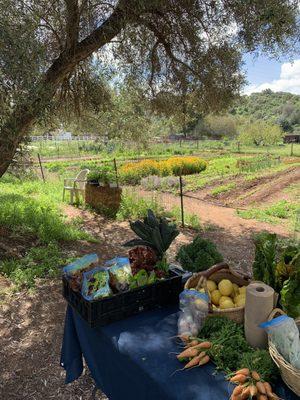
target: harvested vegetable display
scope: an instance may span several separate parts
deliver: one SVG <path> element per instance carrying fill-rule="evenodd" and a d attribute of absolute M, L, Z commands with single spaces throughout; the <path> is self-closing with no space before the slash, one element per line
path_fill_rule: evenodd
<path fill-rule="evenodd" d="M 281 291 L 281 301 L 284 311 L 290 316 L 294 318 L 300 317 L 300 270 L 292 276 L 285 282 Z"/>
<path fill-rule="evenodd" d="M 155 282 L 155 280 L 164 278 L 169 275 L 169 267 L 166 256 L 166 252 L 173 241 L 179 233 L 179 232 L 175 224 L 169 222 L 164 218 L 157 218 L 151 210 L 148 210 L 147 215 L 143 221 L 130 222 L 130 226 L 139 238 L 131 240 L 123 245 L 129 247 L 135 246 L 129 251 L 129 258 L 133 275 L 140 274 L 137 278 L 131 280 L 131 287 L 138 287 L 141 280 L 147 282 L 147 284 Z M 145 276 L 145 272 L 148 276 L 149 283 Z"/>
<path fill-rule="evenodd" d="M 128 258 L 124 257 L 117 257 L 113 259 L 105 262 L 104 265 L 109 268 L 110 281 L 110 285 L 113 290 L 117 292 L 128 290 L 130 282 L 132 275 L 131 267 Z"/>
<path fill-rule="evenodd" d="M 158 279 L 154 271 L 152 271 L 149 273 L 145 270 L 142 269 L 130 278 L 130 289 L 134 289 L 138 287 L 155 283 Z"/>
<path fill-rule="evenodd" d="M 223 261 L 223 257 L 218 251 L 214 243 L 209 240 L 201 238 L 198 234 L 190 244 L 184 245 L 180 248 L 177 254 L 176 258 L 180 263 L 184 269 L 188 271 L 195 272 L 203 271 L 216 264 Z"/>
<path fill-rule="evenodd" d="M 252 269 L 253 269 L 253 275 L 255 280 L 263 282 L 270 286 L 277 291 L 276 278 L 276 260 L 277 238 L 276 234 L 272 234 L 267 232 L 262 232 L 255 236 L 254 242 L 255 246 L 255 258 Z"/>
<path fill-rule="evenodd" d="M 207 282 L 207 287 L 210 298 L 213 305 L 213 308 L 226 309 L 240 307 L 245 307 L 246 286 L 239 286 L 228 279 L 223 279 L 218 283 L 210 279 Z M 198 290 L 203 293 L 206 289 L 202 288 Z"/>
<path fill-rule="evenodd" d="M 278 376 L 279 371 L 266 350 L 254 350 L 247 342 L 244 335 L 243 326 L 223 316 L 211 316 L 205 319 L 204 325 L 197 338 L 191 337 L 187 339 L 184 335 L 183 339 L 185 345 L 185 349 L 195 349 L 195 340 L 200 343 L 205 342 L 210 344 L 209 348 L 205 350 L 206 354 L 216 366 L 217 370 L 221 370 L 230 375 L 230 379 L 234 376 L 243 374 L 240 370 L 256 371 L 259 375 L 262 381 L 270 381 L 275 380 Z M 182 358 L 182 355 L 187 353 L 181 353 L 176 357 L 181 361 L 190 362 L 191 358 Z M 237 382 L 246 383 L 245 377 L 240 377 L 235 379 L 241 379 Z M 189 346 L 191 342 L 194 346 Z M 198 352 L 197 354 L 192 357 L 198 356 Z"/>
<path fill-rule="evenodd" d="M 95 268 L 98 258 L 97 254 L 88 254 L 76 260 L 70 264 L 64 267 L 63 270 L 64 275 L 68 278 L 70 286 L 74 291 L 79 292 L 81 291 L 82 284 L 83 278 L 83 273 L 92 269 Z"/>
<path fill-rule="evenodd" d="M 83 279 L 82 290 L 81 292 L 83 297 L 88 300 L 94 300 L 105 297 L 110 296 L 112 293 L 111 289 L 109 285 L 109 275 L 108 271 L 101 267 L 97 267 L 92 270 L 83 273 Z"/>
<path fill-rule="evenodd" d="M 232 400 L 248 400 L 254 399 L 263 400 L 270 399 L 275 400 L 280 398 L 273 392 L 272 387 L 269 382 L 262 380 L 260 375 L 254 370 L 251 371 L 249 368 L 243 368 L 233 373 L 228 376 L 228 380 L 232 383 L 237 385 L 234 389 L 230 398 Z"/>

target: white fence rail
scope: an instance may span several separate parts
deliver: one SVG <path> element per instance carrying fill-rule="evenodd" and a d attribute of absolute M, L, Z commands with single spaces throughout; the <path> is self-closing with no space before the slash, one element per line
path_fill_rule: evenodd
<path fill-rule="evenodd" d="M 58 136 L 45 135 L 41 136 L 31 136 L 30 138 L 32 142 L 41 141 L 57 141 L 55 142 L 62 141 L 92 141 L 98 139 L 96 138 L 98 137 L 89 135 L 79 136 L 73 136 L 70 138 L 68 138 Z"/>

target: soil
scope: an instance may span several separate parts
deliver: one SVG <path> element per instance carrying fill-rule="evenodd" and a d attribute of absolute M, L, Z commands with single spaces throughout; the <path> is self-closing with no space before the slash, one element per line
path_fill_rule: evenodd
<path fill-rule="evenodd" d="M 106 397 L 98 391 L 95 398 L 93 394 L 94 384 L 88 370 L 75 382 L 68 385 L 64 385 L 64 371 L 59 365 L 65 311 L 66 305 L 61 294 L 61 285 L 59 279 L 53 280 L 44 280 L 38 283 L 36 292 L 32 294 L 24 291 L 13 295 L 3 294 L 9 284 L 4 278 L 0 283 L 0 357 L 1 361 L 0 374 L 0 398 L 15 400 L 27 399 L 34 400 L 70 400 L 106 399 Z M 268 229 L 283 235 L 288 234 L 283 228 L 241 219 L 234 214 L 234 210 L 198 201 L 186 198 L 185 203 L 187 210 L 199 213 L 202 223 L 210 224 L 202 235 L 213 240 L 224 257 L 230 264 L 249 272 L 253 261 L 254 249 L 251 237 L 254 232 L 263 229 Z M 64 211 L 70 219 L 77 217 L 83 218 L 85 229 L 93 235 L 99 242 L 95 243 L 83 241 L 65 244 L 63 249 L 73 255 L 81 255 L 92 252 L 97 252 L 102 261 L 117 255 L 126 255 L 126 250 L 121 244 L 133 237 L 127 222 L 117 222 L 107 220 L 96 214 L 70 206 L 66 206 Z M 189 242 L 196 233 L 188 229 L 183 229 L 170 249 L 170 261 L 174 260 L 177 249 L 181 244 Z M 3 231 L 0 240 L 7 244 L 12 243 L 7 231 L 3 237 Z M 166 195 L 164 202 L 170 203 L 179 201 L 171 195 Z M 20 248 L 10 247 L 22 254 L 24 243 L 19 243 Z"/>
<path fill-rule="evenodd" d="M 246 208 L 256 204 L 259 206 L 266 203 L 272 203 L 284 199 L 288 200 L 289 196 L 283 190 L 292 184 L 296 184 L 300 183 L 300 166 L 294 166 L 285 170 L 257 178 L 247 182 L 243 177 L 236 177 L 224 178 L 224 180 L 218 180 L 200 190 L 192 192 L 188 192 L 185 194 L 196 199 L 204 200 L 207 202 L 215 204 L 229 206 L 235 208 Z M 235 187 L 226 192 L 220 193 L 216 195 L 211 194 L 212 189 L 218 186 L 227 184 L 232 182 L 235 182 Z"/>

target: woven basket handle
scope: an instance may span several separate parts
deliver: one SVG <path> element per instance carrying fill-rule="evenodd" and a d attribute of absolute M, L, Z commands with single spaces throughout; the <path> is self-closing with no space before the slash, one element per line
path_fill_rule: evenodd
<path fill-rule="evenodd" d="M 268 321 L 271 321 L 277 314 L 284 315 L 285 315 L 284 311 L 278 308 L 274 308 L 276 309 L 273 309 L 268 318 Z"/>
<path fill-rule="evenodd" d="M 241 278 L 247 281 L 248 281 L 252 278 L 250 276 L 246 275 L 244 275 L 242 271 L 240 272 L 238 272 L 233 269 L 225 262 L 221 262 L 217 264 L 216 264 L 211 267 L 206 271 L 203 273 L 201 274 L 203 275 L 208 279 L 211 275 L 221 270 L 226 270 L 230 271 L 231 274 L 239 278 Z"/>
<path fill-rule="evenodd" d="M 225 262 L 221 262 L 219 263 L 214 265 L 207 270 L 202 273 L 202 275 L 206 277 L 207 279 L 213 274 L 221 270 L 226 269 L 230 269 L 229 265 Z"/>

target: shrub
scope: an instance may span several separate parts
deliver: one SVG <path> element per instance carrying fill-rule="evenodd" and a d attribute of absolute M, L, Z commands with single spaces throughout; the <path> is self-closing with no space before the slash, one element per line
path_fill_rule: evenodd
<path fill-rule="evenodd" d="M 197 157 L 174 157 L 166 160 L 159 161 L 153 160 L 144 160 L 137 162 L 124 164 L 119 170 L 120 178 L 123 183 L 134 184 L 138 184 L 142 178 L 152 175 L 162 176 L 163 177 L 173 175 L 177 176 L 182 175 L 187 175 L 199 173 L 207 168 L 207 161 Z"/>
<path fill-rule="evenodd" d="M 194 240 L 190 244 L 181 246 L 177 254 L 176 258 L 181 264 L 184 269 L 188 271 L 194 272 L 203 271 L 217 263 L 223 261 L 223 257 L 218 251 L 214 243 L 209 240 L 204 239 L 197 235 Z"/>

